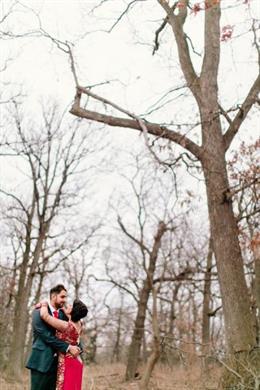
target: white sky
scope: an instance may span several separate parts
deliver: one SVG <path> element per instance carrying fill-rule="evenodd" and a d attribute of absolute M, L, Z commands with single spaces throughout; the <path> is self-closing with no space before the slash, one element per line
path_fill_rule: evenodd
<path fill-rule="evenodd" d="M 138 114 L 143 113 L 167 91 L 184 83 L 176 58 L 176 50 L 169 27 L 160 37 L 162 44 L 156 55 L 152 56 L 154 33 L 164 16 L 164 12 L 155 0 L 140 2 L 120 22 L 110 34 L 106 32 L 125 8 L 128 2 L 121 0 L 108 1 L 97 7 L 100 1 L 58 0 L 24 0 L 1 30 L 17 33 L 39 30 L 39 16 L 42 28 L 51 35 L 63 41 L 75 42 L 74 52 L 80 83 L 84 85 L 90 85 L 113 80 L 110 85 L 105 85 L 97 88 L 96 92 L 114 101 L 123 107 Z M 74 94 L 74 83 L 67 56 L 47 39 L 26 37 L 15 40 L 4 40 L 0 41 L 2 62 L 6 58 L 12 58 L 6 71 L 0 74 L 3 87 L 2 101 L 21 89 L 25 96 L 28 107 L 36 116 L 39 109 L 38 102 L 43 98 L 48 99 L 55 98 L 64 107 L 72 101 Z M 221 103 L 226 109 L 241 103 L 257 73 L 256 52 L 252 44 L 252 34 L 244 34 L 252 24 L 251 16 L 256 17 L 259 12 L 259 2 L 251 0 L 249 8 L 241 1 L 222 0 L 224 7 L 233 6 L 222 13 L 221 26 L 229 24 L 234 26 L 234 36 L 241 36 L 221 44 L 222 51 L 219 81 Z M 159 112 L 155 112 L 149 119 L 159 122 L 173 120 L 177 123 L 191 123 L 196 121 L 193 99 L 183 97 L 174 101 Z M 191 38 L 198 53 L 202 53 L 203 19 L 203 11 L 195 15 L 189 15 L 186 25 L 186 31 Z M 115 146 L 123 147 L 143 140 L 130 130 L 110 128 L 109 131 Z M 255 138 L 257 126 L 255 120 L 251 119 L 251 123 L 247 120 L 236 140 Z M 4 15 L 14 1 L 3 0 L 0 5 Z M 201 57 L 193 54 L 195 68 L 200 69 Z M 188 134 L 199 142 L 199 131 L 196 129 Z M 239 3 L 239 8 L 233 7 Z"/>
<path fill-rule="evenodd" d="M 25 0 L 4 26 L 3 30 L 18 33 L 38 30 L 39 26 L 38 13 L 40 18 L 42 28 L 50 34 L 59 39 L 75 43 L 74 52 L 80 84 L 89 85 L 114 80 L 111 84 L 96 88 L 97 92 L 114 101 L 123 107 L 138 114 L 143 113 L 167 91 L 184 83 L 176 58 L 176 48 L 172 41 L 172 37 L 169 27 L 161 36 L 162 44 L 156 55 L 151 54 L 155 31 L 161 23 L 164 13 L 156 0 L 143 1 L 127 14 L 109 35 L 104 29 L 110 28 L 126 6 L 127 2 L 120 0 L 107 1 L 90 12 L 101 1 L 57 0 Z M 14 93 L 15 89 L 22 90 L 27 96 L 26 100 L 31 109 L 43 97 L 56 99 L 64 106 L 72 101 L 74 94 L 74 83 L 67 55 L 60 51 L 46 38 L 29 38 L 1 41 L 1 61 L 11 56 L 12 60 L 6 71 L 0 74 L 4 87 L 2 100 Z M 252 34 L 244 34 L 252 24 L 251 16 L 255 17 L 260 16 L 259 2 L 250 0 L 250 8 L 244 4 L 237 8 L 233 7 L 222 13 L 221 26 L 229 24 L 234 26 L 234 36 L 242 37 L 221 44 L 222 51 L 219 81 L 221 103 L 225 108 L 229 108 L 241 102 L 257 74 L 256 51 L 252 44 Z M 158 121 L 173 120 L 177 123 L 194 122 L 194 100 L 182 98 L 173 102 L 160 112 L 156 112 L 148 119 Z M 195 16 L 191 14 L 186 23 L 186 29 L 193 42 L 197 52 L 202 53 L 201 43 L 203 34 L 203 11 Z M 133 139 L 131 131 L 111 129 L 117 140 L 124 143 L 126 137 L 127 143 Z M 3 0 L 0 4 L 3 15 L 10 7 L 12 0 Z M 225 6 L 244 3 L 241 1 L 221 0 Z M 195 68 L 199 69 L 201 57 L 193 55 Z M 194 131 L 188 135 L 199 141 L 198 131 Z"/>
<path fill-rule="evenodd" d="M 0 26 L 2 30 L 18 33 L 36 30 L 40 27 L 35 13 L 39 13 L 43 29 L 58 39 L 75 43 L 74 52 L 80 83 L 84 85 L 91 85 L 113 80 L 110 84 L 98 87 L 95 91 L 125 108 L 138 114 L 143 113 L 167 91 L 184 83 L 178 64 L 176 50 L 169 28 L 160 37 L 162 44 L 156 55 L 152 56 L 154 33 L 161 23 L 164 13 L 156 0 L 145 1 L 140 3 L 127 15 L 123 17 L 121 21 L 110 34 L 102 30 L 109 29 L 128 3 L 122 0 L 107 1 L 101 6 L 90 12 L 101 1 L 55 0 L 24 0 L 18 9 L 4 26 Z M 27 37 L 14 40 L 0 40 L 1 60 L 4 64 L 5 58 L 12 58 L 6 71 L 0 74 L 3 89 L 1 99 L 4 100 L 21 90 L 26 96 L 27 109 L 32 111 L 37 119 L 39 107 L 38 103 L 42 98 L 49 99 L 55 98 L 64 107 L 72 101 L 75 87 L 67 56 L 46 38 Z M 232 8 L 222 13 L 221 26 L 230 25 L 234 26 L 234 37 L 241 36 L 221 44 L 220 97 L 222 104 L 227 109 L 242 102 L 257 73 L 256 52 L 252 44 L 252 34 L 245 34 L 251 24 L 251 16 L 255 17 L 259 16 L 259 1 L 251 0 L 249 9 L 242 1 L 221 0 L 225 6 L 239 4 L 238 8 Z M 159 112 L 155 112 L 149 119 L 155 121 L 196 122 L 194 103 L 193 99 L 183 97 L 172 102 Z M 144 141 L 137 134 L 133 137 L 133 131 L 110 128 L 111 152 L 114 147 L 125 149 L 139 148 L 134 145 Z M 104 206 L 113 189 L 119 184 L 117 176 L 106 175 L 96 186 L 96 204 L 100 210 Z M 203 11 L 197 15 L 189 15 L 187 22 L 187 33 L 192 39 L 197 52 L 202 53 L 202 39 Z M 243 139 L 248 141 L 257 137 L 257 123 L 254 115 L 250 115 L 236 140 L 236 144 Z M 16 168 L 8 169 L 6 164 L 1 161 L 0 173 L 5 180 L 16 176 Z M 4 0 L 0 2 L 1 11 L 5 13 L 13 1 Z M 195 192 L 202 190 L 200 184 L 185 178 L 185 185 L 193 184 Z M 201 58 L 193 53 L 195 68 L 199 69 Z M 198 128 L 189 135 L 199 142 Z M 0 106 L 0 115 L 3 120 L 3 106 Z"/>

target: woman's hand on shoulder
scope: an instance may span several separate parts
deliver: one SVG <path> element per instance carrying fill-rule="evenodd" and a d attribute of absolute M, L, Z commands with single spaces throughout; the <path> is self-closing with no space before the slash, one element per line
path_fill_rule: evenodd
<path fill-rule="evenodd" d="M 42 307 L 48 307 L 48 302 L 46 301 L 42 301 L 35 304 L 35 309 L 40 309 Z"/>
<path fill-rule="evenodd" d="M 44 318 L 42 319 L 47 318 L 45 317 L 49 315 L 48 310 L 48 302 L 44 301 L 42 303 L 41 301 L 40 314 L 41 318 Z"/>

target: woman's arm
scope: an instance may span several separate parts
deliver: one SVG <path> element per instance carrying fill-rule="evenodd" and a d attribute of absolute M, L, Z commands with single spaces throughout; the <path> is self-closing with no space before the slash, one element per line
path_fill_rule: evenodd
<path fill-rule="evenodd" d="M 69 345 L 69 343 L 65 342 L 64 341 L 57 338 L 50 330 L 45 322 L 41 319 L 40 314 L 40 310 L 34 310 L 33 314 L 32 315 L 32 320 L 33 329 L 34 331 L 41 340 L 52 348 L 61 352 L 66 353 L 68 349 Z"/>
<path fill-rule="evenodd" d="M 56 329 L 62 332 L 64 332 L 66 331 L 68 326 L 68 322 L 55 318 L 50 315 L 48 311 L 48 307 L 46 303 L 42 303 L 41 306 L 40 311 L 40 315 L 43 320 L 44 321 L 51 326 Z"/>

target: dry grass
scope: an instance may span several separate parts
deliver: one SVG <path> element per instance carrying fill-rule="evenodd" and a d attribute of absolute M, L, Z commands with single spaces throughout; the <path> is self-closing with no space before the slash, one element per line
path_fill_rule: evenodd
<path fill-rule="evenodd" d="M 190 369 L 176 366 L 170 367 L 158 365 L 155 369 L 149 385 L 149 390 L 218 390 L 218 380 L 220 373 L 219 369 L 213 367 L 207 371 L 207 375 L 202 378 L 200 367 L 195 365 L 189 368 Z M 107 364 L 102 365 L 93 365 L 85 367 L 84 374 L 84 378 L 82 390 L 138 390 L 138 380 L 126 383 L 124 379 L 125 366 L 122 364 Z M 0 377 L 0 390 L 29 390 L 29 377 L 27 369 L 24 375 L 24 379 L 23 383 L 7 383 L 4 379 Z M 141 369 L 139 373 L 143 373 Z"/>
<path fill-rule="evenodd" d="M 18 383 L 12 382 L 6 382 L 1 373 L 0 371 L 0 389 L 3 390 L 29 390 L 29 371 L 27 370 L 26 369 L 23 378 L 23 382 Z"/>
<path fill-rule="evenodd" d="M 220 373 L 218 369 L 214 368 L 207 370 L 207 375 L 202 378 L 200 369 L 197 365 L 190 368 L 174 367 L 170 367 L 158 365 L 155 370 L 150 381 L 149 390 L 218 390 L 218 380 Z M 138 380 L 127 383 L 124 380 L 124 376 L 125 366 L 121 364 L 112 364 L 108 365 L 97 365 L 86 367 L 83 388 L 82 390 L 138 390 Z"/>

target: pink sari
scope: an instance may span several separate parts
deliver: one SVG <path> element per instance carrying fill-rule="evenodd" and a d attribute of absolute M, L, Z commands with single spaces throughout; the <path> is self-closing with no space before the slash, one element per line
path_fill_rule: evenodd
<path fill-rule="evenodd" d="M 83 365 L 79 358 L 73 358 L 70 354 L 66 354 L 59 353 L 58 364 L 57 379 L 56 390 L 81 390 L 82 382 L 83 369 Z M 79 341 L 79 335 L 76 329 L 73 324 L 69 321 L 67 330 L 64 332 L 57 331 L 57 337 L 67 342 L 72 345 L 77 345 Z"/>

